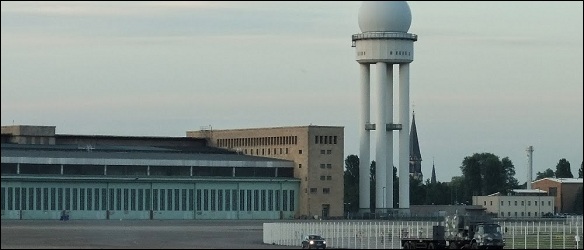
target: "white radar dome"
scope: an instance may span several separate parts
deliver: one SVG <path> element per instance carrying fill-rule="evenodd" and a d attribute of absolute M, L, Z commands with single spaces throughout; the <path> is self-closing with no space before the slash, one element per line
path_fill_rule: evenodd
<path fill-rule="evenodd" d="M 406 1 L 364 1 L 359 10 L 358 17 L 358 21 L 361 32 L 402 32 L 407 33 L 411 24 L 411 12 L 409 6 Z"/>

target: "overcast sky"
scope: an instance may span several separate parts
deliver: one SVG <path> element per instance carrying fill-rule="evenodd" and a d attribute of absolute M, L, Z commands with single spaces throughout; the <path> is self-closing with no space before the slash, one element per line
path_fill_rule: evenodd
<path fill-rule="evenodd" d="M 359 69 L 351 43 L 351 34 L 360 33 L 357 16 L 361 2 L 11 2 L 1 1 L 1 125 L 55 125 L 57 134 L 77 134 L 135 136 L 185 136 L 187 131 L 211 125 L 213 129 L 226 129 L 308 125 L 343 126 L 345 133 L 345 155 L 358 154 L 359 86 Z M 520 183 L 526 182 L 526 146 L 533 145 L 533 177 L 548 168 L 554 169 L 561 158 L 566 158 L 571 164 L 572 174 L 577 175 L 583 156 L 583 2 L 432 2 L 409 2 L 412 15 L 410 32 L 418 35 L 410 71 L 410 98 L 416 118 L 424 179 L 430 178 L 434 160 L 438 181 L 450 181 L 452 176 L 461 175 L 460 165 L 465 156 L 485 152 L 512 159 Z M 397 164 L 397 147 L 394 156 Z"/>

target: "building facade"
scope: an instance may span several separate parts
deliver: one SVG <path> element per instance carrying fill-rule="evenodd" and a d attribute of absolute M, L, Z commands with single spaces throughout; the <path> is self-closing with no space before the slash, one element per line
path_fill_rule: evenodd
<path fill-rule="evenodd" d="M 140 137 L 55 134 L 55 126 L 2 126 L 1 183 L 1 219 L 58 219 L 66 213 L 71 219 L 293 219 L 297 213 L 299 206 L 300 180 L 294 177 L 294 163 L 290 161 L 259 156 L 242 155 L 232 151 L 208 146 L 205 139 L 185 137 Z"/>
<path fill-rule="evenodd" d="M 575 204 L 577 195 L 582 195 L 583 182 L 583 178 L 544 178 L 532 182 L 533 188 L 541 189 L 549 193 L 549 195 L 555 198 L 555 204 L 554 213 L 579 213 L 578 209 Z"/>
<path fill-rule="evenodd" d="M 301 218 L 327 217 L 343 217 L 344 203 L 344 128 L 332 126 L 311 126 L 261 128 L 218 130 L 187 131 L 187 137 L 204 138 L 209 139 L 209 145 L 221 148 L 233 150 L 245 155 L 258 156 L 287 160 L 294 162 L 294 177 L 300 180 L 300 184 L 298 197 L 299 205 L 296 217 Z"/>
<path fill-rule="evenodd" d="M 547 192 L 540 190 L 523 190 L 517 189 L 512 191 L 510 195 L 502 195 L 498 193 L 486 196 L 473 196 L 473 205 L 483 206 L 486 210 L 486 212 L 495 215 L 500 218 L 511 218 L 542 217 L 547 214 L 553 213 L 555 204 L 553 196 L 548 196 Z"/>

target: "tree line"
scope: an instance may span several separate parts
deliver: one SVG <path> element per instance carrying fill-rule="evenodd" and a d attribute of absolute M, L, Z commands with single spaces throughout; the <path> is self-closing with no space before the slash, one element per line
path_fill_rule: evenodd
<path fill-rule="evenodd" d="M 501 158 L 491 153 L 476 153 L 464 158 L 460 167 L 462 175 L 452 177 L 451 182 L 439 182 L 431 183 L 429 178 L 424 181 L 410 177 L 410 205 L 435 205 L 472 204 L 472 196 L 482 196 L 497 193 L 504 195 L 508 194 L 512 189 L 526 188 L 526 182 L 520 185 L 515 177 L 515 169 L 511 160 L 507 157 Z M 344 190 L 345 212 L 355 213 L 359 211 L 359 159 L 357 155 L 349 155 L 345 160 L 344 182 L 345 186 Z M 563 178 L 573 178 L 570 168 L 570 163 L 564 158 L 557 163 L 556 172 L 548 168 L 543 173 L 537 172 L 536 180 L 548 177 Z M 369 174 L 370 182 L 370 206 L 373 212 L 376 207 L 375 200 L 375 161 L 371 161 Z M 393 176 L 394 208 L 399 208 L 399 178 L 397 174 L 397 168 L 393 166 Z M 580 206 L 579 210 L 582 214 L 582 189 L 578 195 L 579 199 L 574 206 Z M 582 163 L 578 172 L 578 178 L 582 178 Z"/>

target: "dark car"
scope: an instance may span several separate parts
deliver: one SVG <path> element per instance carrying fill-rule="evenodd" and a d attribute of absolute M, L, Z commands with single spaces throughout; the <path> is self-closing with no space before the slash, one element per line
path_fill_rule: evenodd
<path fill-rule="evenodd" d="M 309 234 L 303 238 L 302 244 L 302 248 L 305 249 L 326 249 L 326 242 L 324 238 L 319 235 L 313 234 Z"/>

